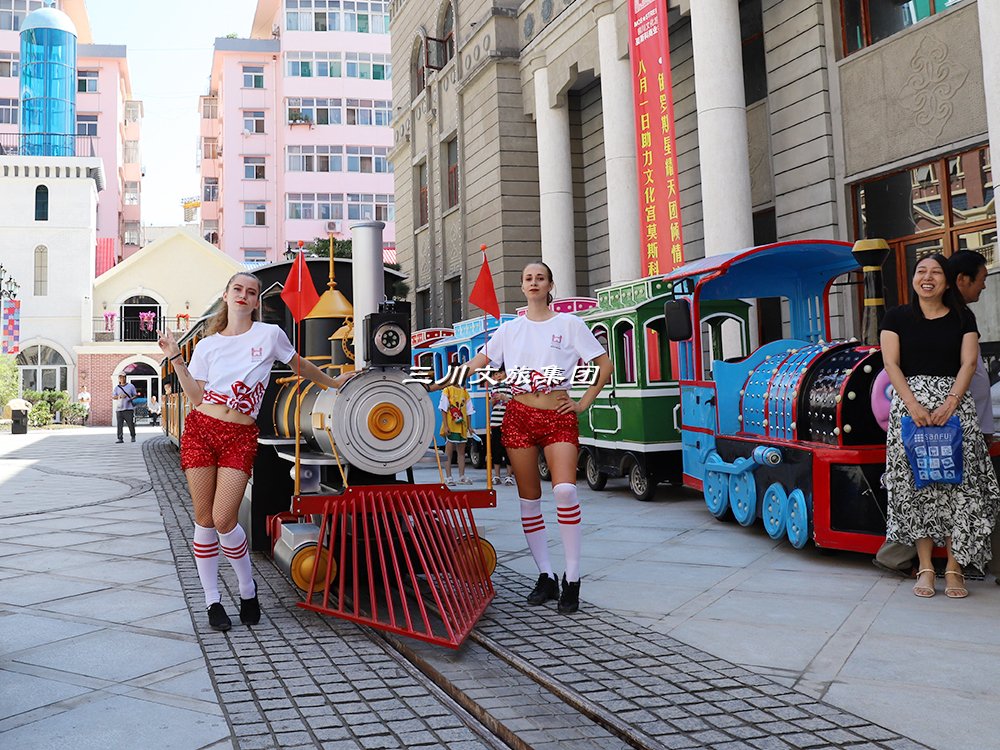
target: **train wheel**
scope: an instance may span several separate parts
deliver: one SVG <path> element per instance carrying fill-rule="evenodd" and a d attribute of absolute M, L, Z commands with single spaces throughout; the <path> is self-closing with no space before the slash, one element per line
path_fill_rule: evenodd
<path fill-rule="evenodd" d="M 811 536 L 811 523 L 809 502 L 800 489 L 795 489 L 788 495 L 785 518 L 786 534 L 791 545 L 797 549 L 804 548 Z"/>
<path fill-rule="evenodd" d="M 588 453 L 585 460 L 585 475 L 588 486 L 593 490 L 598 491 L 605 489 L 608 476 L 600 472 L 596 459 L 593 454 Z"/>
<path fill-rule="evenodd" d="M 782 485 L 776 482 L 768 487 L 763 496 L 761 514 L 765 529 L 771 539 L 778 539 L 785 535 L 785 519 L 788 497 Z"/>
<path fill-rule="evenodd" d="M 729 502 L 735 518 L 741 526 L 751 526 L 757 518 L 757 499 L 755 478 L 750 471 L 731 475 L 729 479 Z"/>
<path fill-rule="evenodd" d="M 706 471 L 703 486 L 705 501 L 709 511 L 718 519 L 722 519 L 729 513 L 729 478 L 725 473 L 713 471 Z"/>
<path fill-rule="evenodd" d="M 540 477 L 544 481 L 549 481 L 551 477 L 551 474 L 543 453 L 539 450 L 538 461 L 538 468 Z"/>
<path fill-rule="evenodd" d="M 652 499 L 655 494 L 657 483 L 654 479 L 647 474 L 638 463 L 633 463 L 628 475 L 629 483 L 629 488 L 638 501 L 648 501 Z"/>
<path fill-rule="evenodd" d="M 477 440 L 470 440 L 468 446 L 468 454 L 470 463 L 472 468 L 479 469 L 485 468 L 486 462 L 486 458 L 485 445 Z"/>

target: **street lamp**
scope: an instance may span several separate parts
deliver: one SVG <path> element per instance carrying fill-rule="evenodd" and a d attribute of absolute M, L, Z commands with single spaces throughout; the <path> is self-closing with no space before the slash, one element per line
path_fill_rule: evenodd
<path fill-rule="evenodd" d="M 5 299 L 16 299 L 17 293 L 20 286 L 14 279 L 12 275 L 0 263 L 0 300 Z"/>

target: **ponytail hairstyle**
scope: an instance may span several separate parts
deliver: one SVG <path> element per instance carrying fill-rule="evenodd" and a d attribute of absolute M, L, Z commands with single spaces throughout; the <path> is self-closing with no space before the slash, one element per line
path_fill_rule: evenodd
<path fill-rule="evenodd" d="M 206 326 L 206 336 L 214 334 L 225 330 L 228 325 L 228 305 L 222 300 L 221 307 L 211 319 Z M 254 275 L 247 272 L 238 272 L 231 277 L 227 282 L 225 289 L 228 292 L 231 286 L 236 279 L 240 277 L 246 277 L 251 279 L 257 284 L 258 294 L 260 290 L 260 280 Z M 251 320 L 255 322 L 260 320 L 259 304 L 251 311 Z"/>
<path fill-rule="evenodd" d="M 554 280 L 552 270 L 547 264 L 540 260 L 527 263 L 522 270 L 522 279 L 524 270 L 529 266 L 534 265 L 542 266 L 546 271 L 550 284 L 552 284 L 554 289 Z M 554 297 L 551 291 L 547 293 L 547 304 L 551 305 L 553 301 Z"/>
<path fill-rule="evenodd" d="M 966 303 L 958 291 L 956 283 L 957 275 L 954 265 L 941 253 L 934 253 L 918 260 L 917 265 L 925 260 L 930 259 L 937 263 L 943 270 L 947 286 L 942 298 L 942 302 L 951 311 L 963 316 L 968 310 Z M 911 294 L 911 305 L 920 317 L 924 317 L 920 306 L 919 297 L 915 294 Z M 914 275 L 917 270 L 914 266 Z"/>

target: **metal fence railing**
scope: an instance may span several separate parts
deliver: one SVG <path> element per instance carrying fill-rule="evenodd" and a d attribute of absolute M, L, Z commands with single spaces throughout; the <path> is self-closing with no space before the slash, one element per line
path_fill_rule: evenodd
<path fill-rule="evenodd" d="M 97 155 L 97 136 L 85 135 L 73 135 L 46 133 L 0 133 L 0 156 L 68 156 L 93 157 Z"/>

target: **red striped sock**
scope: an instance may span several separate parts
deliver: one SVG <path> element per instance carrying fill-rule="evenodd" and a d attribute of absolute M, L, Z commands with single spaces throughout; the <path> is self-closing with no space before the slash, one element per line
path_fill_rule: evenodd
<path fill-rule="evenodd" d="M 229 560 L 238 578 L 241 599 L 251 599 L 256 593 L 252 575 L 252 566 L 248 552 L 248 540 L 242 527 L 237 524 L 231 532 L 219 534 L 220 544 L 223 552 Z"/>
<path fill-rule="evenodd" d="M 555 576 L 549 558 L 545 525 L 541 510 L 541 499 L 527 500 L 521 497 L 520 501 L 522 526 L 529 549 L 540 573 L 545 573 L 554 578 Z"/>
<path fill-rule="evenodd" d="M 193 539 L 193 548 L 196 565 L 205 596 L 206 607 L 220 601 L 220 596 L 218 588 L 218 562 L 219 540 L 215 527 L 203 527 L 196 524 Z"/>
<path fill-rule="evenodd" d="M 575 484 L 569 483 L 562 483 L 554 486 L 553 491 L 556 499 L 559 528 L 564 548 L 566 560 L 566 578 L 568 582 L 577 582 L 580 578 L 580 564 L 582 540 L 581 517 L 581 512 Z"/>

